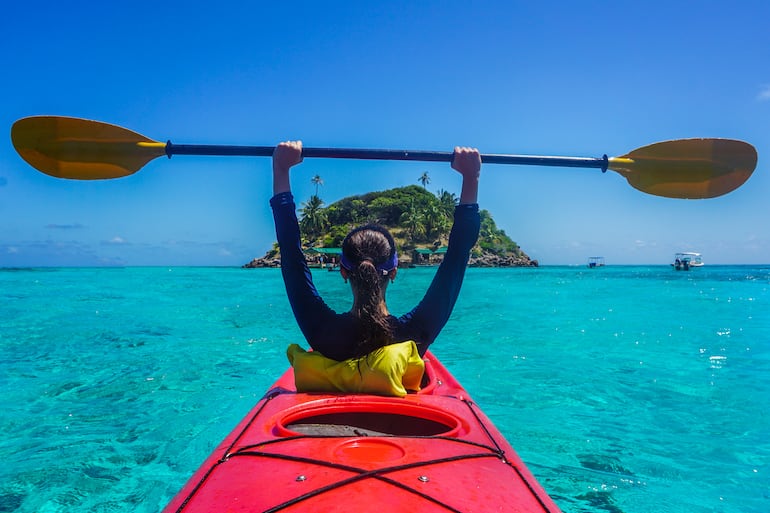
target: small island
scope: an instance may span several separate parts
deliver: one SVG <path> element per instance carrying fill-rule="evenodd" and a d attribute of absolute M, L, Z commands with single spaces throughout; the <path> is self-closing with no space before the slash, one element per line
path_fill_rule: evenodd
<path fill-rule="evenodd" d="M 445 251 L 452 223 L 454 208 L 459 201 L 455 194 L 442 190 L 434 195 L 424 187 L 428 177 L 424 174 L 421 178 L 422 186 L 413 185 L 344 198 L 326 207 L 317 193 L 317 187 L 323 182 L 317 175 L 312 181 L 316 186 L 316 194 L 312 195 L 307 202 L 302 203 L 298 213 L 301 236 L 309 264 L 320 267 L 333 267 L 338 265 L 340 248 L 345 235 L 354 227 L 368 223 L 375 223 L 387 227 L 394 236 L 399 254 L 399 266 L 408 267 L 439 264 Z M 496 225 L 488 210 L 480 210 L 481 226 L 479 239 L 471 254 L 468 265 L 472 267 L 538 267 L 538 261 L 532 259 Z M 248 268 L 267 267 L 280 267 L 280 250 L 275 242 L 273 248 L 260 258 L 256 258 L 242 267 Z"/>

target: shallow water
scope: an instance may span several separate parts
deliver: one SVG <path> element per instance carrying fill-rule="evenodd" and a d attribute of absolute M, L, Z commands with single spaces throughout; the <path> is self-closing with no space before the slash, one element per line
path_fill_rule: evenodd
<path fill-rule="evenodd" d="M 469 269 L 454 315 L 432 348 L 506 436 L 564 512 L 767 512 L 770 502 L 770 266 L 711 266 L 680 273 L 665 267 L 607 267 L 590 270 L 584 267 L 544 267 L 537 269 Z M 158 512 L 286 367 L 285 347 L 302 339 L 289 310 L 278 270 L 223 268 L 0 269 L 0 388 L 5 409 L 1 417 L 0 512 L 119 511 Z M 392 313 L 402 314 L 419 300 L 433 274 L 434 268 L 403 269 L 388 294 Z M 337 274 L 317 269 L 313 275 L 326 300 L 339 311 L 349 307 L 349 294 Z"/>

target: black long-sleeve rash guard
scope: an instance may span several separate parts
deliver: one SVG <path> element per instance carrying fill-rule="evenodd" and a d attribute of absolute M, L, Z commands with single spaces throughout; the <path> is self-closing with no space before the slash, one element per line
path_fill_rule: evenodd
<path fill-rule="evenodd" d="M 298 324 L 310 347 L 327 357 L 339 361 L 358 356 L 354 351 L 362 337 L 359 322 L 350 312 L 338 313 L 328 307 L 316 290 L 302 250 L 294 200 L 290 191 L 274 195 L 270 201 L 275 221 L 276 233 L 281 252 L 281 269 L 289 301 Z M 424 355 L 449 318 L 460 291 L 470 252 L 477 240 L 480 228 L 480 218 L 478 204 L 474 203 L 455 206 L 454 219 L 447 251 L 423 299 L 414 309 L 398 318 L 391 316 L 394 338 L 393 342 L 412 340 L 416 342 L 420 355 Z"/>

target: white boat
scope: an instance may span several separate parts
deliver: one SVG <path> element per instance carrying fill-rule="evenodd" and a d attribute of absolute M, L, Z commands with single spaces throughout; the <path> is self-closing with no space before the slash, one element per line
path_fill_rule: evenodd
<path fill-rule="evenodd" d="M 604 257 L 596 256 L 598 257 L 589 257 L 588 266 L 590 268 L 602 267 L 606 264 L 605 263 Z"/>
<path fill-rule="evenodd" d="M 702 267 L 704 264 L 700 253 L 692 252 L 679 252 L 675 254 L 674 261 L 671 265 L 676 270 L 688 270 L 693 267 Z"/>

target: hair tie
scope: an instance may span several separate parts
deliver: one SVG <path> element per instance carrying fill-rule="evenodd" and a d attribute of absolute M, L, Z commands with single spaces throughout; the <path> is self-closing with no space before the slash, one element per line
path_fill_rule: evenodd
<path fill-rule="evenodd" d="M 385 262 L 375 266 L 376 270 L 382 273 L 383 276 L 388 275 L 387 274 L 398 266 L 398 256 L 396 251 L 394 249 L 392 257 Z M 352 263 L 343 252 L 340 258 L 340 265 L 349 271 L 354 270 L 357 266 Z"/>

